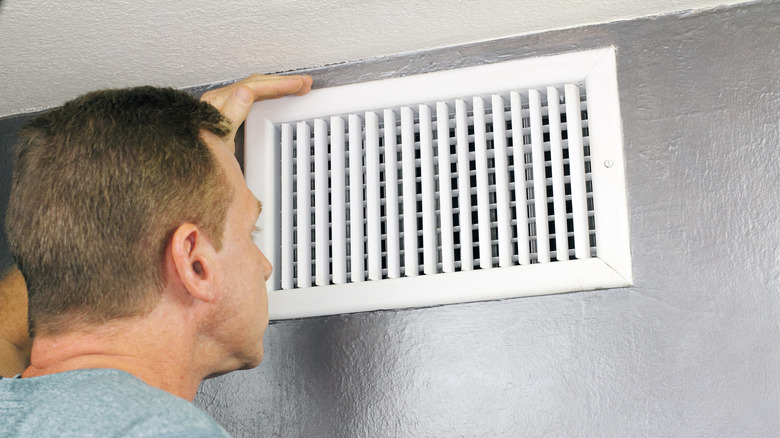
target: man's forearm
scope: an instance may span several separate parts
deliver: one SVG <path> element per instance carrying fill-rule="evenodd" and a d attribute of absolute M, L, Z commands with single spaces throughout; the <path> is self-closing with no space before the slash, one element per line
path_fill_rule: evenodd
<path fill-rule="evenodd" d="M 14 344 L 4 339 L 0 338 L 0 376 L 7 377 L 12 377 L 18 374 L 21 374 L 28 365 L 29 358 L 29 354 L 25 354 L 21 349 Z"/>
<path fill-rule="evenodd" d="M 7 377 L 21 373 L 28 364 L 30 356 L 31 341 L 29 337 L 27 316 L 27 291 L 25 281 L 18 269 L 13 268 L 0 277 L 0 375 Z"/>

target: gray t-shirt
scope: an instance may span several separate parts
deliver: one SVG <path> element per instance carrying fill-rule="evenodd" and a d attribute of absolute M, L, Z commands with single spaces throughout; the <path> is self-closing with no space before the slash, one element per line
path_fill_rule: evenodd
<path fill-rule="evenodd" d="M 226 431 L 217 424 L 212 418 L 189 402 L 145 383 L 131 374 L 116 369 L 84 369 L 30 378 L 0 379 L 0 438 L 15 437 L 229 437 Z"/>

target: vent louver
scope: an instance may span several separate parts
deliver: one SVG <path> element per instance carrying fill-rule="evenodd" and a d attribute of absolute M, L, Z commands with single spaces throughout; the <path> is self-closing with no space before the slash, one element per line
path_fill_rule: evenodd
<path fill-rule="evenodd" d="M 259 244 L 276 268 L 269 283 L 272 318 L 287 318 L 366 310 L 440 304 L 626 285 L 631 284 L 626 224 L 616 226 L 616 219 L 625 222 L 625 199 L 616 86 L 594 76 L 595 65 L 614 81 L 614 50 L 606 50 L 520 61 L 313 91 L 305 97 L 256 104 L 247 123 L 246 180 L 265 205 L 262 223 L 265 240 Z M 570 75 L 574 61 L 564 56 L 586 58 L 587 74 Z"/>

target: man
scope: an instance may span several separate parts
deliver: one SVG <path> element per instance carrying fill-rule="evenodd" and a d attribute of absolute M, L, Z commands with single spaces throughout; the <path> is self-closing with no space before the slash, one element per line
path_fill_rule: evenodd
<path fill-rule="evenodd" d="M 15 158 L 14 177 L 6 224 L 11 249 L 28 287 L 30 329 L 33 340 L 30 365 L 19 378 L 0 380 L 0 436 L 226 436 L 226 432 L 191 403 L 202 379 L 258 365 L 263 357 L 262 337 L 268 321 L 265 283 L 273 268 L 252 240 L 261 206 L 246 186 L 233 154 L 236 129 L 243 122 L 253 101 L 309 92 L 311 77 L 254 76 L 227 87 L 206 93 L 201 102 L 180 91 L 147 87 L 90 93 L 34 119 L 22 130 Z"/>

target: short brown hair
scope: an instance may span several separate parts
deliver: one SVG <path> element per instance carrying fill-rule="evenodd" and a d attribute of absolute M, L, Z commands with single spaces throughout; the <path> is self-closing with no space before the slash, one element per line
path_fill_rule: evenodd
<path fill-rule="evenodd" d="M 13 182 L 6 221 L 6 227 L 12 253 L 27 282 L 31 332 L 53 335 L 73 328 L 74 323 L 89 324 L 142 314 L 152 309 L 163 285 L 163 254 L 173 231 L 184 222 L 196 223 L 220 250 L 226 214 L 232 193 L 222 168 L 200 135 L 203 129 L 222 137 L 229 133 L 230 124 L 214 107 L 180 91 L 168 88 L 139 87 L 91 92 L 31 120 L 20 132 L 15 156 Z"/>

